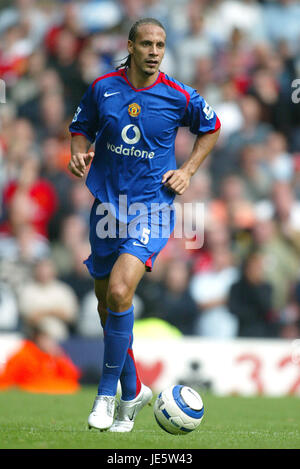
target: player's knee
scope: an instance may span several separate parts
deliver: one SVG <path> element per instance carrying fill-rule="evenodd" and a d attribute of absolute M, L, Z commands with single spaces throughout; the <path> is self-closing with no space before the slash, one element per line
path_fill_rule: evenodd
<path fill-rule="evenodd" d="M 112 285 L 109 287 L 107 295 L 107 303 L 109 307 L 115 311 L 123 310 L 121 309 L 123 308 L 127 309 L 126 308 L 129 302 L 130 303 L 131 303 L 130 296 L 130 290 L 128 287 L 125 283 L 117 283 L 119 284 Z"/>

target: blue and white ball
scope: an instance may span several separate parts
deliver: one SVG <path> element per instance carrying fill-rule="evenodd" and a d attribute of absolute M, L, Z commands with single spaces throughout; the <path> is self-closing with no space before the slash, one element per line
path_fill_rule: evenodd
<path fill-rule="evenodd" d="M 160 427 L 167 432 L 173 434 L 186 434 L 196 429 L 201 423 L 204 413 L 204 406 L 200 395 L 193 389 L 187 386 L 179 385 L 174 385 L 160 392 L 154 404 L 154 415 L 157 422 Z"/>

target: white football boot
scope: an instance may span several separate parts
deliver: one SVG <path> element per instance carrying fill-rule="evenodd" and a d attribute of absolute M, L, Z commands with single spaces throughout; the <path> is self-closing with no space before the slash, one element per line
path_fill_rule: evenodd
<path fill-rule="evenodd" d="M 101 430 L 107 430 L 113 423 L 114 418 L 115 402 L 115 396 L 100 396 L 96 396 L 93 407 L 88 419 L 88 423 L 89 429 L 94 428 Z"/>
<path fill-rule="evenodd" d="M 110 432 L 130 432 L 134 425 L 134 421 L 137 415 L 141 409 L 151 401 L 152 397 L 152 393 L 151 389 L 146 386 L 142 384 L 140 392 L 137 397 L 129 401 L 125 401 L 121 399 L 118 407 L 117 412 L 116 418 L 113 424 L 109 429 Z"/>

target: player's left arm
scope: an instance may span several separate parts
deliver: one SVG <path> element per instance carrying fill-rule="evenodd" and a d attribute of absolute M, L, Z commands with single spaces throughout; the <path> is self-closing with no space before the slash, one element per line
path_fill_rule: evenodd
<path fill-rule="evenodd" d="M 183 194 L 190 184 L 190 179 L 196 172 L 208 155 L 214 147 L 218 139 L 221 130 L 219 129 L 212 133 L 208 132 L 207 133 L 198 135 L 195 141 L 191 155 L 179 169 L 175 170 L 169 170 L 163 175 L 162 182 L 165 186 L 179 195 Z"/>

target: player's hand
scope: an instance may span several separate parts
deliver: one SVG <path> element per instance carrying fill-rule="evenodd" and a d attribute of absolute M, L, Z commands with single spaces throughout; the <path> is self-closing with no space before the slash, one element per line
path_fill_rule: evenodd
<path fill-rule="evenodd" d="M 79 153 L 73 154 L 69 163 L 68 168 L 71 172 L 73 174 L 78 177 L 82 178 L 85 174 L 86 170 L 94 156 L 94 152 L 90 152 L 88 153 Z"/>
<path fill-rule="evenodd" d="M 190 176 L 186 171 L 182 169 L 177 169 L 179 170 L 172 170 L 168 171 L 163 175 L 162 182 L 165 186 L 166 187 L 174 192 L 179 195 L 183 194 L 188 187 L 190 183 Z"/>

